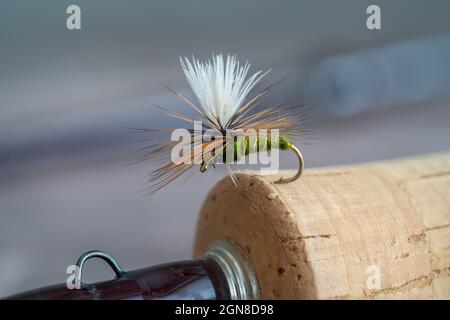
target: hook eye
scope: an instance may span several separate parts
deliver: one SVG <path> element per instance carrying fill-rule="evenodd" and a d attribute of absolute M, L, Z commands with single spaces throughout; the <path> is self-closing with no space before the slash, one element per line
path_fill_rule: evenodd
<path fill-rule="evenodd" d="M 86 261 L 92 258 L 99 258 L 107 262 L 110 267 L 112 268 L 115 273 L 117 278 L 120 278 L 125 272 L 120 266 L 114 258 L 108 254 L 104 252 L 96 250 L 92 250 L 94 251 L 89 251 L 80 256 L 76 264 L 79 270 L 77 274 L 77 279 L 78 283 L 83 283 L 81 282 L 82 278 L 82 272 L 84 264 Z"/>

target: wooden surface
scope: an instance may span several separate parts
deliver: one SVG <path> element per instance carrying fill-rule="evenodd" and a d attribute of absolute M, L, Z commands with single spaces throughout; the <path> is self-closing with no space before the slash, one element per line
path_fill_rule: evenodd
<path fill-rule="evenodd" d="M 450 153 L 422 157 L 354 166 L 306 170 L 301 178 L 294 183 L 283 185 L 272 184 L 276 177 L 261 176 L 253 174 L 238 174 L 242 190 L 237 191 L 228 177 L 218 183 L 211 191 L 200 214 L 194 251 L 196 257 L 201 256 L 208 244 L 217 239 L 232 238 L 245 248 L 256 270 L 262 297 L 268 299 L 390 299 L 450 299 Z M 368 287 L 367 282 L 375 266 L 379 270 L 380 288 Z"/>

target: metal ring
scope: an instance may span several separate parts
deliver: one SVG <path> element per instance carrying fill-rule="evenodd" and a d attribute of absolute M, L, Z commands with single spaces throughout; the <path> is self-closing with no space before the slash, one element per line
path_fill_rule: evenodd
<path fill-rule="evenodd" d="M 115 273 L 117 278 L 120 278 L 125 272 L 120 266 L 114 258 L 108 254 L 104 252 L 96 250 L 92 250 L 87 252 L 80 256 L 76 264 L 77 268 L 78 266 L 77 280 L 80 284 L 81 283 L 82 277 L 82 273 L 83 267 L 85 262 L 91 258 L 99 258 L 107 262 L 110 267 L 112 268 Z"/>
<path fill-rule="evenodd" d="M 231 298 L 231 300 L 255 300 L 260 298 L 260 292 L 256 274 L 249 258 L 245 251 L 234 241 L 230 239 L 215 240 L 207 249 L 203 257 L 213 259 L 218 264 L 226 279 Z"/>

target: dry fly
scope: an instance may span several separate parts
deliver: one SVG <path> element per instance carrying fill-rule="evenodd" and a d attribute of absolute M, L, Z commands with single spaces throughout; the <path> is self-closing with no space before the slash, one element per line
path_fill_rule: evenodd
<path fill-rule="evenodd" d="M 251 65 L 247 62 L 241 65 L 235 56 L 228 55 L 226 59 L 219 53 L 203 63 L 196 59 L 180 58 L 181 66 L 189 84 L 198 101 L 195 103 L 179 93 L 171 90 L 185 105 L 194 111 L 194 116 L 179 113 L 166 108 L 156 106 L 170 116 L 194 124 L 198 121 L 202 123 L 200 129 L 187 129 L 191 138 L 181 142 L 179 140 L 159 142 L 141 149 L 145 152 L 140 161 L 163 157 L 161 165 L 149 174 L 149 182 L 148 191 L 154 192 L 162 188 L 182 175 L 196 165 L 200 165 L 200 171 L 205 172 L 209 166 L 219 163 L 224 164 L 233 182 L 238 186 L 238 182 L 230 164 L 240 159 L 251 154 L 274 149 L 283 150 L 292 150 L 297 156 L 299 163 L 298 172 L 292 177 L 279 179 L 274 183 L 286 183 L 298 179 L 302 173 L 304 165 L 303 157 L 299 149 L 293 145 L 292 140 L 301 137 L 304 131 L 300 126 L 305 114 L 308 110 L 302 106 L 274 105 L 255 112 L 255 107 L 261 102 L 262 98 L 274 85 L 269 86 L 257 93 L 250 95 L 256 85 L 270 70 L 257 72 L 247 77 Z M 171 157 L 172 151 L 175 146 L 181 144 L 182 150 L 189 151 L 174 162 Z M 144 133 L 169 132 L 174 130 L 134 129 Z M 276 135 L 269 135 L 263 136 L 246 133 L 264 131 L 268 132 L 277 131 Z M 205 139 L 203 134 L 212 130 L 219 133 L 212 139 Z M 238 133 L 229 140 L 230 132 L 246 132 L 241 139 L 237 139 Z M 230 157 L 230 149 L 234 154 Z"/>

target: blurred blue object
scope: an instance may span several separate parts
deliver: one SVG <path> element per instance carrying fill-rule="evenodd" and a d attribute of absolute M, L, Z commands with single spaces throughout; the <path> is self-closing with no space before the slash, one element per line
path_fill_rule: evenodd
<path fill-rule="evenodd" d="M 338 115 L 349 115 L 373 108 L 384 106 L 399 106 L 412 104 L 445 97 L 450 94 L 450 36 L 446 35 L 419 40 L 399 42 L 385 47 L 348 55 L 331 57 L 318 64 L 311 72 L 307 81 L 305 95 L 310 104 L 317 106 L 320 110 Z"/>

